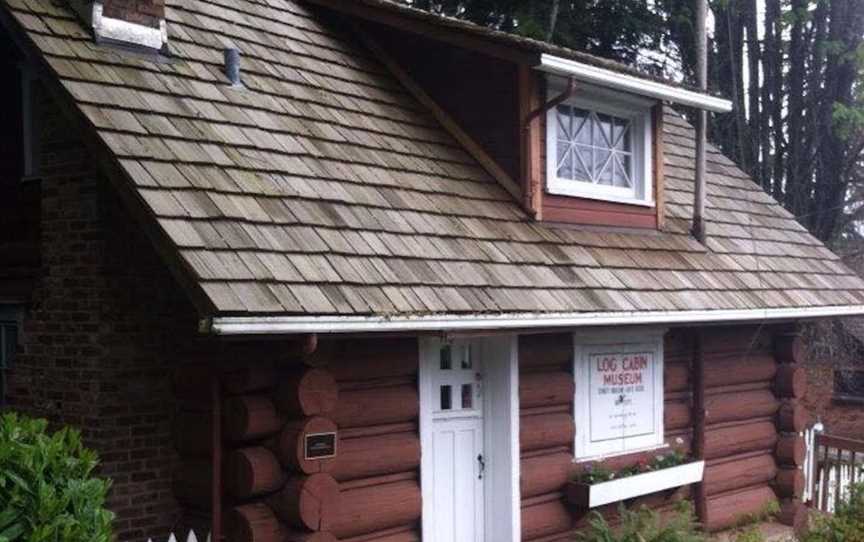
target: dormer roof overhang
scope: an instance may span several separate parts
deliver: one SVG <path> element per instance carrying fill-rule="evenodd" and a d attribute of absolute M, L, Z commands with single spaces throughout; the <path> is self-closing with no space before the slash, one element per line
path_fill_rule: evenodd
<path fill-rule="evenodd" d="M 648 79 L 634 76 L 609 69 L 549 54 L 542 54 L 537 70 L 548 73 L 572 78 L 582 82 L 667 102 L 717 113 L 725 113 L 732 111 L 732 102 L 727 99 Z"/>

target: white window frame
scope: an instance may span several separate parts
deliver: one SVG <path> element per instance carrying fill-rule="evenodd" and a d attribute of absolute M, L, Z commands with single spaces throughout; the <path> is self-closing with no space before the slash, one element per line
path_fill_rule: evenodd
<path fill-rule="evenodd" d="M 575 385 L 574 412 L 575 425 L 574 460 L 578 462 L 599 460 L 615 456 L 632 454 L 666 447 L 664 420 L 665 403 L 664 390 L 664 358 L 663 339 L 666 329 L 658 329 L 639 331 L 629 331 L 624 328 L 619 330 L 600 330 L 593 332 L 578 332 L 573 335 L 574 346 L 573 371 Z M 650 434 L 592 443 L 590 439 L 590 375 L 589 357 L 593 354 L 609 352 L 621 352 L 623 348 L 629 350 L 649 351 L 653 353 L 655 366 L 653 376 L 654 402 L 653 423 L 654 431 Z"/>
<path fill-rule="evenodd" d="M 577 88 L 576 95 L 563 103 L 591 111 L 630 120 L 632 124 L 633 154 L 633 188 L 614 187 L 559 178 L 557 174 L 557 107 L 547 111 L 546 124 L 546 148 L 547 176 L 546 189 L 549 194 L 584 198 L 651 207 L 655 205 L 653 186 L 653 107 L 657 102 L 608 90 L 580 84 Z M 550 80 L 547 99 L 552 100 L 565 89 L 555 80 Z"/>

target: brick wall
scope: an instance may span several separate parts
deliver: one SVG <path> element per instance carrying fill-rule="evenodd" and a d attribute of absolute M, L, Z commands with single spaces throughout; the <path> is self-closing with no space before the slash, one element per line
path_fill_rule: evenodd
<path fill-rule="evenodd" d="M 103 15 L 107 17 L 119 19 L 155 28 L 159 28 L 160 22 L 165 16 L 165 5 L 164 0 L 104 0 L 103 5 Z"/>

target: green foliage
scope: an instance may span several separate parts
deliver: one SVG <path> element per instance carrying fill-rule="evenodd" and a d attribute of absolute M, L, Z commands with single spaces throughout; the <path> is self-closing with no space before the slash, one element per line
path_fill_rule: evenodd
<path fill-rule="evenodd" d="M 577 481 L 588 484 L 594 484 L 632 476 L 639 474 L 660 470 L 680 465 L 688 461 L 687 457 L 683 454 L 677 451 L 669 454 L 656 456 L 651 460 L 643 460 L 629 467 L 615 471 L 606 468 L 598 464 L 589 465 L 585 471 L 578 477 Z"/>
<path fill-rule="evenodd" d="M 18 416 L 14 414 L 5 414 L 0 419 L 0 542 L 108 542 L 112 539 L 111 530 L 112 514 L 103 507 L 110 483 L 92 476 L 98 461 L 96 454 L 83 446 L 79 432 L 67 428 L 50 435 L 46 431 L 48 422 Z"/>
<path fill-rule="evenodd" d="M 706 538 L 700 533 L 692 509 L 688 503 L 681 502 L 674 514 L 664 519 L 656 512 L 644 507 L 634 511 L 627 510 L 622 506 L 620 510 L 620 522 L 618 526 L 613 528 L 600 514 L 595 512 L 586 530 L 576 535 L 576 540 L 580 542 L 705 542 Z"/>
<path fill-rule="evenodd" d="M 801 542 L 864 542 L 864 483 L 852 487 L 848 501 L 842 503 L 833 515 L 827 515 L 816 518 L 809 530 L 804 536 L 800 537 Z"/>

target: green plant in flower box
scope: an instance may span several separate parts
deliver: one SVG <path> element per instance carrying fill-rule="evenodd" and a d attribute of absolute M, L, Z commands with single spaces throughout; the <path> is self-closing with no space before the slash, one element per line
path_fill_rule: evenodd
<path fill-rule="evenodd" d="M 595 463 L 587 466 L 584 472 L 579 475 L 576 480 L 577 482 L 590 485 L 628 477 L 649 472 L 657 471 L 687 463 L 690 460 L 683 454 L 677 451 L 669 454 L 661 455 L 656 456 L 650 460 L 644 459 L 635 464 L 619 470 L 615 471 L 606 468 L 599 463 Z"/>

